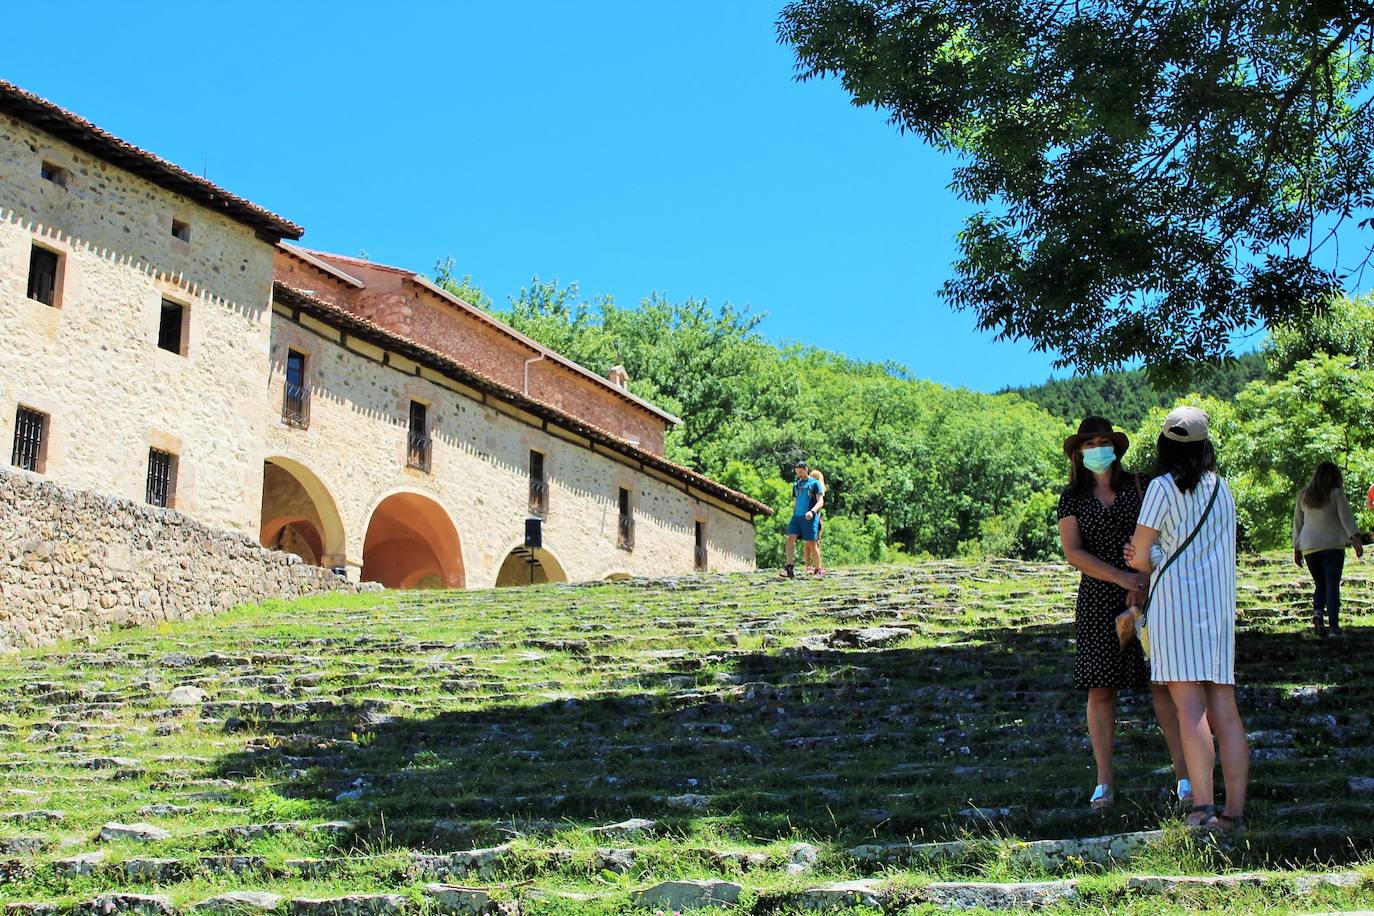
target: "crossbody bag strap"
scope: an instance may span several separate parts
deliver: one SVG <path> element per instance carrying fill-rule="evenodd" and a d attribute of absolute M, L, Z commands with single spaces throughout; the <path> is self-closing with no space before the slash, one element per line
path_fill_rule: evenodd
<path fill-rule="evenodd" d="M 1166 561 L 1160 568 L 1155 578 L 1141 612 L 1141 619 L 1145 620 L 1155 590 L 1164 573 L 1194 540 L 1201 530 L 1210 513 L 1217 498 L 1222 482 L 1219 475 L 1212 494 L 1197 525 L 1185 540 Z"/>

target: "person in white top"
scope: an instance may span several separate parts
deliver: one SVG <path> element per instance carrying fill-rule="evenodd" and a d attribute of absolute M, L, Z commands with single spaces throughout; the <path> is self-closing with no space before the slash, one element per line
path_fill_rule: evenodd
<path fill-rule="evenodd" d="M 1157 443 L 1157 463 L 1126 558 L 1133 568 L 1152 575 L 1148 619 L 1152 681 L 1166 683 L 1176 707 L 1194 803 L 1188 817 L 1189 825 L 1243 829 L 1250 751 L 1236 702 L 1234 668 L 1235 621 L 1236 507 L 1226 483 L 1215 471 L 1216 459 L 1205 412 L 1195 407 L 1178 407 L 1166 419 Z M 1220 747 L 1226 793 L 1224 811 L 1213 802 L 1216 755 L 1212 741 L 1213 732 Z"/>
<path fill-rule="evenodd" d="M 1332 461 L 1323 461 L 1316 467 L 1312 480 L 1298 495 L 1295 506 L 1292 533 L 1295 563 L 1300 567 L 1305 563 L 1314 581 L 1313 626 L 1317 637 L 1326 637 L 1328 619 L 1330 635 L 1339 637 L 1340 586 L 1347 544 L 1353 546 L 1357 560 L 1363 556 L 1360 534 L 1345 494 L 1341 471 Z"/>

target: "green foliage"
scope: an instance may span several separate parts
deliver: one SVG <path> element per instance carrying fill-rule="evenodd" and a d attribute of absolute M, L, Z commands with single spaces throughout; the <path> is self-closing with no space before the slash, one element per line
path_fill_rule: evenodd
<path fill-rule="evenodd" d="M 1179 401 L 1195 404 L 1208 411 L 1221 473 L 1229 480 L 1237 505 L 1239 535 L 1243 548 L 1271 549 L 1289 546 L 1295 497 L 1321 460 L 1333 460 L 1344 470 L 1347 496 L 1355 507 L 1364 507 L 1363 495 L 1374 478 L 1374 426 L 1368 419 L 1374 409 L 1374 369 L 1351 369 L 1348 358 L 1322 355 L 1296 363 L 1288 374 L 1271 383 L 1253 382 L 1232 400 L 1191 396 Z M 1135 461 L 1152 461 L 1155 441 L 1168 408 L 1158 408 L 1143 422 L 1136 441 L 1141 445 Z M 1364 531 L 1374 525 L 1374 514 L 1362 509 L 1357 517 Z"/>
<path fill-rule="evenodd" d="M 1085 370 L 1115 368 L 1138 359 L 1159 371 L 1184 377 L 1196 361 L 1224 355 L 1234 335 L 1261 324 L 1308 316 L 1342 286 L 1346 269 L 1330 239 L 1348 219 L 1368 229 L 1374 168 L 1374 108 L 1369 103 L 1374 22 L 1367 5 L 1270 3 L 1265 0 L 1181 0 L 1177 2 L 1018 0 L 793 0 L 781 12 L 778 35 L 797 52 L 799 79 L 835 77 L 855 104 L 885 110 L 895 126 L 961 158 L 951 186 L 978 208 L 960 232 L 956 276 L 943 289 L 952 305 L 975 312 L 980 327 L 1061 355 L 1059 364 Z"/>
<path fill-rule="evenodd" d="M 1374 369 L 1374 297 L 1367 296 L 1356 300 L 1339 297 L 1333 300 L 1323 314 L 1309 321 L 1284 323 L 1273 328 L 1264 350 L 1264 357 L 1274 375 L 1285 375 L 1299 362 L 1322 353 L 1334 356 L 1349 356 L 1351 365 L 1364 369 Z"/>
<path fill-rule="evenodd" d="M 619 307 L 610 297 L 582 298 L 577 287 L 536 279 L 496 315 L 519 330 L 599 373 L 622 363 L 630 375 L 631 390 L 685 420 L 666 437 L 667 456 L 775 507 L 779 514 L 758 524 L 757 554 L 761 565 L 780 565 L 784 533 L 791 511 L 792 464 L 804 457 L 827 475 L 826 564 L 872 563 L 899 554 L 953 556 L 964 542 L 981 539 L 983 520 L 1001 517 L 1018 530 L 1006 549 L 1044 551 L 1026 527 L 1029 519 L 1021 505 L 1039 494 L 1039 505 L 1062 485 L 1065 424 L 1015 394 L 987 395 L 911 379 L 902 367 L 856 361 L 812 348 L 775 346 L 756 334 L 759 318 L 727 306 L 716 310 L 697 298 L 677 303 L 655 294 L 633 309 Z"/>
<path fill-rule="evenodd" d="M 1137 428 L 1154 408 L 1173 404 L 1190 392 L 1223 399 L 1231 399 L 1252 380 L 1269 378 L 1265 355 L 1249 353 L 1199 370 L 1191 388 L 1153 384 L 1145 370 L 1118 370 L 1051 381 L 1038 385 L 1007 389 L 1032 401 L 1074 426 L 1088 415 L 1105 416 L 1117 426 L 1128 430 Z"/>

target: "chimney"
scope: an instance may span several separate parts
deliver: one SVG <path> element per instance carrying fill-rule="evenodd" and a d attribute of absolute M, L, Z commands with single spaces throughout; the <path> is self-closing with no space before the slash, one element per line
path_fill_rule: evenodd
<path fill-rule="evenodd" d="M 612 367 L 608 373 L 608 377 L 611 383 L 623 389 L 628 389 L 628 383 L 629 379 L 628 374 L 624 366 L 619 364 Z"/>

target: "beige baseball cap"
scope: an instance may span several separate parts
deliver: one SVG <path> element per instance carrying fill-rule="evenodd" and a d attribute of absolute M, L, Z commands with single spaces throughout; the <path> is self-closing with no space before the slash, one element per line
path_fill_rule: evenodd
<path fill-rule="evenodd" d="M 1188 406 L 1181 406 L 1174 409 L 1164 421 L 1162 434 L 1172 440 L 1182 442 L 1195 442 L 1204 441 L 1209 438 L 1208 424 L 1209 420 L 1207 413 L 1199 408 Z"/>

